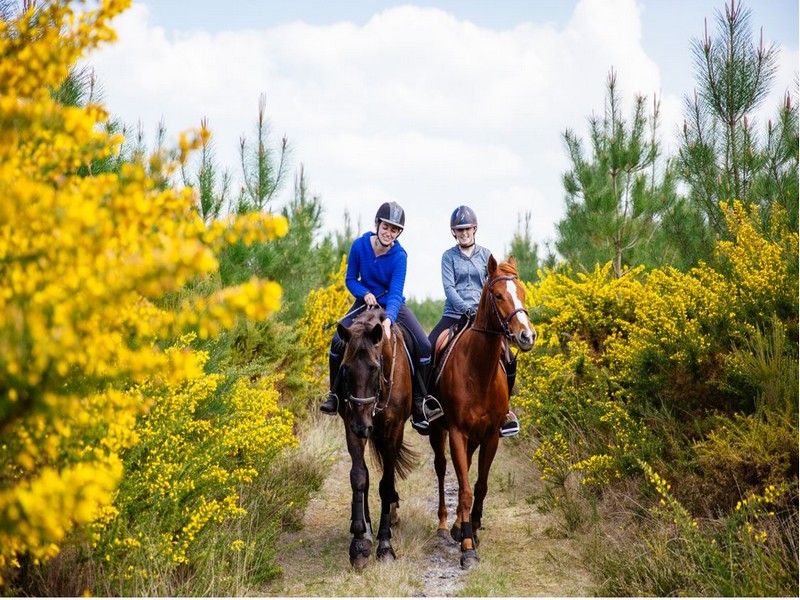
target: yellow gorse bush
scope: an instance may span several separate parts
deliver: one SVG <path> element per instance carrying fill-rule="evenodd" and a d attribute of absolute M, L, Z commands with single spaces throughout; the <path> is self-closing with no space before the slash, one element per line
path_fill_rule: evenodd
<path fill-rule="evenodd" d="M 316 387 L 321 387 L 327 384 L 329 347 L 335 328 L 322 329 L 327 325 L 343 317 L 353 301 L 353 297 L 345 286 L 345 276 L 347 265 L 346 257 L 343 255 L 338 272 L 331 274 L 330 278 L 331 284 L 327 287 L 309 291 L 304 306 L 304 315 L 299 323 L 302 333 L 302 345 L 310 351 L 310 359 L 306 364 L 303 375 L 304 380 Z"/>
<path fill-rule="evenodd" d="M 761 233 L 757 225 L 760 220 L 755 206 L 749 214 L 738 199 L 731 204 L 722 203 L 721 207 L 725 216 L 727 226 L 733 237 L 733 241 L 720 241 L 716 247 L 716 254 L 730 271 L 729 278 L 736 293 L 738 319 L 748 321 L 751 325 L 766 324 L 774 314 L 783 318 L 797 306 L 797 277 L 798 233 L 787 226 L 785 212 L 776 205 L 772 209 L 766 233 Z"/>
<path fill-rule="evenodd" d="M 567 267 L 541 274 L 540 281 L 527 287 L 531 311 L 545 345 L 538 351 L 520 356 L 520 392 L 516 401 L 526 422 L 542 445 L 533 458 L 546 478 L 563 477 L 565 466 L 580 473 L 584 483 L 602 484 L 638 469 L 638 462 L 646 457 L 648 430 L 635 416 L 649 411 L 648 403 L 685 408 L 692 406 L 720 407 L 731 404 L 736 387 L 725 382 L 734 372 L 729 353 L 775 316 L 796 331 L 797 269 L 798 238 L 781 210 L 775 207 L 766 232 L 756 212 L 748 213 L 739 202 L 723 206 L 733 240 L 717 243 L 717 267 L 702 264 L 685 274 L 669 266 L 646 273 L 640 268 L 631 270 L 622 278 L 613 277 L 610 263 L 587 274 L 575 274 Z"/>
<path fill-rule="evenodd" d="M 542 321 L 537 324 L 540 337 L 548 348 L 555 349 L 573 339 L 582 339 L 597 353 L 602 352 L 607 338 L 620 331 L 624 324 L 631 320 L 638 296 L 641 292 L 642 285 L 638 278 L 644 267 L 629 270 L 623 277 L 618 278 L 614 276 L 611 262 L 603 266 L 598 265 L 592 273 L 575 273 L 567 265 L 560 271 L 551 270 L 539 271 L 540 282 L 526 286 L 526 297 L 531 310 Z"/>
<path fill-rule="evenodd" d="M 145 407 L 140 394 L 123 390 L 150 380 L 172 386 L 202 375 L 203 358 L 190 351 L 165 352 L 159 340 L 190 329 L 209 337 L 241 317 L 262 319 L 279 306 L 280 290 L 278 284 L 255 280 L 206 298 L 188 300 L 176 310 L 160 310 L 155 304 L 162 295 L 217 270 L 216 250 L 236 240 L 267 240 L 286 233 L 287 220 L 262 213 L 206 226 L 196 213 L 192 192 L 164 185 L 177 164 L 161 153 L 143 163 L 124 164 L 119 173 L 78 176 L 78 167 L 91 169 L 92 161 L 115 154 L 123 140 L 102 126 L 107 117 L 101 106 L 62 107 L 49 94 L 65 79 L 71 66 L 96 44 L 115 38 L 108 22 L 130 5 L 128 0 L 102 0 L 90 8 L 86 2 L 50 2 L 30 7 L 16 19 L 0 23 L 0 220 L 0 458 L 6 466 L 0 479 L 0 582 L 22 552 L 37 560 L 54 555 L 67 532 L 96 518 L 111 501 L 123 471 L 119 453 L 138 441 L 132 424 Z M 181 137 L 180 159 L 184 159 L 208 131 Z"/>
<path fill-rule="evenodd" d="M 221 390 L 223 378 L 215 373 L 190 378 L 176 385 L 157 386 L 150 383 L 137 387 L 136 394 L 148 399 L 152 409 L 137 423 L 138 444 L 124 454 L 125 475 L 112 508 L 95 521 L 93 549 L 98 557 L 108 556 L 109 567 L 124 568 L 128 565 L 151 565 L 152 572 L 189 562 L 191 553 L 202 548 L 201 537 L 210 526 L 243 516 L 245 512 L 240 503 L 241 487 L 258 476 L 260 467 L 285 448 L 296 446 L 297 440 L 293 433 L 293 414 L 278 407 L 277 376 L 263 377 L 252 383 L 242 378 L 235 380 L 229 389 Z M 202 365 L 208 359 L 205 353 L 186 349 L 193 336 L 187 336 L 168 353 L 193 352 Z"/>

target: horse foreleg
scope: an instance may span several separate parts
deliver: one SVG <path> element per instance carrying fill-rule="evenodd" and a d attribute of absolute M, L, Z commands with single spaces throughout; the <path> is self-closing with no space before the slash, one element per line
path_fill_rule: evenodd
<path fill-rule="evenodd" d="M 350 452 L 352 463 L 350 474 L 350 479 L 352 492 L 351 511 L 351 523 L 350 532 L 353 536 L 349 550 L 350 563 L 355 568 L 359 569 L 366 566 L 371 552 L 372 538 L 371 522 L 368 503 L 369 475 L 364 458 L 364 442 L 352 436 L 352 441 L 348 435 L 348 448 Z"/>
<path fill-rule="evenodd" d="M 459 488 L 456 524 L 452 527 L 455 532 L 460 519 L 460 530 L 453 534 L 454 539 L 460 538 L 462 552 L 460 561 L 462 569 L 467 569 L 477 564 L 479 560 L 474 543 L 472 525 L 470 519 L 470 514 L 473 498 L 472 492 L 469 482 L 469 461 L 466 437 L 459 432 L 450 431 L 450 448 L 451 456 L 458 481 Z"/>
<path fill-rule="evenodd" d="M 392 508 L 399 503 L 399 496 L 395 487 L 395 466 L 393 457 L 384 456 L 384 469 L 383 476 L 379 484 L 379 493 L 381 501 L 381 511 L 380 522 L 378 532 L 378 546 L 375 557 L 379 560 L 387 560 L 397 559 L 391 543 L 391 528 Z"/>
<path fill-rule="evenodd" d="M 485 499 L 488 491 L 488 480 L 489 472 L 498 448 L 499 435 L 495 435 L 484 443 L 481 447 L 478 460 L 478 476 L 474 488 L 474 500 L 471 515 L 471 520 L 476 543 L 478 538 L 477 533 L 481 526 L 482 513 Z"/>
<path fill-rule="evenodd" d="M 447 537 L 447 524 L 448 512 L 445 500 L 445 480 L 447 463 L 446 454 L 446 447 L 447 435 L 446 431 L 435 427 L 430 434 L 429 440 L 434 453 L 434 467 L 437 478 L 438 486 L 438 520 L 437 535 L 443 538 Z"/>

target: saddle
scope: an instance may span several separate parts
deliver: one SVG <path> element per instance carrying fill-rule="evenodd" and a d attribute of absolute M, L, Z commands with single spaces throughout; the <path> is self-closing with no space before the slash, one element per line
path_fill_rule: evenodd
<path fill-rule="evenodd" d="M 420 356 L 420 351 L 416 339 L 411 332 L 405 325 L 396 322 L 395 325 L 401 330 L 403 337 L 403 346 L 409 361 L 412 375 L 415 373 Z"/>
<path fill-rule="evenodd" d="M 456 339 L 460 337 L 462 333 L 472 326 L 473 318 L 468 318 L 465 314 L 460 321 L 442 332 L 436 340 L 432 350 L 433 380 L 434 384 L 438 385 L 441 373 L 453 347 Z"/>
<path fill-rule="evenodd" d="M 438 385 L 441 374 L 457 339 L 461 336 L 461 334 L 472 326 L 474 318 L 467 318 L 465 314 L 460 321 L 446 330 L 442 331 L 436 341 L 432 350 L 433 380 L 434 384 Z M 507 339 L 503 339 L 503 352 L 500 358 L 500 365 L 504 372 L 507 372 L 507 365 L 510 364 L 512 357 L 512 351 Z"/>

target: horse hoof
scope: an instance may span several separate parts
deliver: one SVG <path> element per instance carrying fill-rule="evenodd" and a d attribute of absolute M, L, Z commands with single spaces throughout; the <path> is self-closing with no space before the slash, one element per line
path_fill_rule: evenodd
<path fill-rule="evenodd" d="M 470 549 L 463 551 L 461 556 L 460 563 L 462 569 L 467 570 L 479 564 L 479 558 L 475 550 Z"/>
<path fill-rule="evenodd" d="M 362 539 L 353 539 L 351 542 L 349 552 L 351 566 L 356 569 L 363 569 L 368 563 L 371 552 L 372 541 L 366 538 Z"/>
<path fill-rule="evenodd" d="M 438 538 L 447 540 L 451 537 L 449 533 L 446 528 L 438 528 L 437 531 L 437 536 Z"/>
<path fill-rule="evenodd" d="M 456 525 L 453 525 L 450 531 L 451 538 L 455 541 L 460 542 L 462 538 L 461 533 L 461 528 Z"/>
<path fill-rule="evenodd" d="M 351 557 L 350 562 L 352 568 L 359 571 L 364 569 L 368 565 L 369 557 L 360 556 Z"/>
<path fill-rule="evenodd" d="M 385 540 L 380 542 L 378 548 L 376 552 L 376 560 L 383 562 L 392 562 L 396 559 L 396 555 L 389 541 Z"/>

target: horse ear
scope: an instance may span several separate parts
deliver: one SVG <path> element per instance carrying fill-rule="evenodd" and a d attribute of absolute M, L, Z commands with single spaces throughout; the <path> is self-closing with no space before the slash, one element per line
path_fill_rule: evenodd
<path fill-rule="evenodd" d="M 372 329 L 369 334 L 369 338 L 374 344 L 378 344 L 381 340 L 383 335 L 383 330 L 382 325 L 378 322 Z"/>
<path fill-rule="evenodd" d="M 507 262 L 513 267 L 516 269 L 517 267 L 517 263 L 513 255 L 509 257 Z"/>
<path fill-rule="evenodd" d="M 337 332 L 339 336 L 345 343 L 349 342 L 350 337 L 350 332 L 348 328 L 341 323 L 337 324 Z"/>
<path fill-rule="evenodd" d="M 490 256 L 487 263 L 487 271 L 490 276 L 493 272 L 494 273 L 497 268 L 497 262 L 492 253 Z"/>

